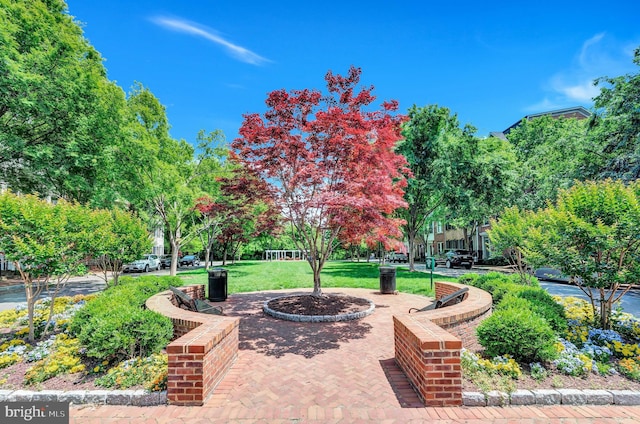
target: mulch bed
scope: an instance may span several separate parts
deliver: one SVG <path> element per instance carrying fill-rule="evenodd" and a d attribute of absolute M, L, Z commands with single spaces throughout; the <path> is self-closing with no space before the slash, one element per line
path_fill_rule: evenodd
<path fill-rule="evenodd" d="M 365 311 L 371 306 L 368 300 L 351 296 L 336 294 L 326 294 L 321 296 L 303 295 L 299 295 L 284 297 L 272 300 L 268 302 L 268 306 L 273 310 L 289 314 L 315 316 L 328 316 Z"/>

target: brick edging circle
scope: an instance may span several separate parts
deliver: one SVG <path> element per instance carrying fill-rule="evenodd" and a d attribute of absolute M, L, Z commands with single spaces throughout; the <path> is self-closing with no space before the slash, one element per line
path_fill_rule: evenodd
<path fill-rule="evenodd" d="M 339 322 L 359 319 L 367 316 L 373 313 L 375 309 L 375 303 L 369 299 L 361 298 L 369 302 L 369 308 L 364 311 L 355 312 L 335 315 L 304 315 L 290 314 L 274 310 L 268 306 L 268 303 L 275 300 L 291 297 L 295 297 L 297 295 L 286 295 L 266 300 L 263 305 L 263 310 L 266 314 L 278 319 L 296 322 Z"/>

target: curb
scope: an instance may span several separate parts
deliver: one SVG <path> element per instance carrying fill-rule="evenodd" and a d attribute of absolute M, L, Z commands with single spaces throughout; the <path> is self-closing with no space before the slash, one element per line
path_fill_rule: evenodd
<path fill-rule="evenodd" d="M 504 392 L 492 391 L 485 394 L 478 392 L 463 392 L 462 396 L 463 406 L 474 407 L 519 406 L 582 405 L 608 405 L 631 406 L 640 405 L 640 392 L 628 390 L 592 390 L 560 389 L 554 390 L 538 389 L 536 390 L 516 390 L 510 395 Z M 167 404 L 167 392 L 148 392 L 144 390 L 104 390 L 90 391 L 86 390 L 68 391 L 45 390 L 41 391 L 11 390 L 0 390 L 0 402 L 68 402 L 75 405 L 86 404 L 132 406 L 158 406 Z"/>
<path fill-rule="evenodd" d="M 72 391 L 50 390 L 37 391 L 15 390 L 0 390 L 0 402 L 68 402 L 72 404 L 88 404 L 111 405 L 134 406 L 154 406 L 167 404 L 167 392 L 150 392 L 143 390 L 98 390 L 92 391 L 84 390 Z"/>
<path fill-rule="evenodd" d="M 635 405 L 640 405 L 640 392 L 629 390 L 592 390 L 560 389 L 554 390 L 539 389 L 535 390 L 517 390 L 510 394 L 497 391 L 491 391 L 486 393 L 474 392 L 462 392 L 463 406 L 511 406 L 538 405 L 542 406 L 553 405 L 622 405 L 626 406 Z"/>

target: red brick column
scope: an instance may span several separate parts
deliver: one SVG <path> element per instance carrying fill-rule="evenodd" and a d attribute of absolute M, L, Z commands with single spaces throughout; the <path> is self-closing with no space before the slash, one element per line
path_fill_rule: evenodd
<path fill-rule="evenodd" d="M 475 338 L 475 328 L 480 321 L 490 315 L 492 304 L 491 295 L 477 288 L 469 287 L 469 295 L 459 304 L 439 309 L 410 314 L 394 315 L 394 329 L 395 359 L 427 406 L 453 406 L 462 404 L 462 372 L 460 364 L 460 351 L 463 345 L 468 347 L 477 342 Z M 437 298 L 450 294 L 465 286 L 453 283 L 436 282 L 436 294 Z"/>
<path fill-rule="evenodd" d="M 174 339 L 166 348 L 168 356 L 168 383 L 167 398 L 170 404 L 181 405 L 202 405 L 237 359 L 239 342 L 238 333 L 239 318 L 224 317 L 193 312 L 178 308 L 174 303 L 173 295 L 169 290 L 158 294 L 147 300 L 146 304 L 148 308 L 171 318 L 174 324 Z M 204 295 L 204 285 L 194 285 L 180 288 L 191 296 L 202 299 Z"/>

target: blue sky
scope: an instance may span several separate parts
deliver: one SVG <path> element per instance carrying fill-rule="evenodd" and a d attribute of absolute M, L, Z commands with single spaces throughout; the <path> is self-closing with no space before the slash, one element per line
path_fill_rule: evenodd
<path fill-rule="evenodd" d="M 245 113 L 264 112 L 267 93 L 277 89 L 324 88 L 324 76 L 328 70 L 344 75 L 352 64 L 362 68 L 362 84 L 374 86 L 378 101 L 398 99 L 401 113 L 413 105 L 439 104 L 456 112 L 462 124 L 470 123 L 477 127 L 480 137 L 506 128 L 526 114 L 580 105 L 590 108 L 597 90 L 591 85 L 593 78 L 639 72 L 632 62 L 633 50 L 640 45 L 640 4 L 637 0 L 564 2 L 552 1 L 519 2 L 343 1 L 267 1 L 68 0 L 69 13 L 83 24 L 86 37 L 104 57 L 110 80 L 115 80 L 127 93 L 136 80 L 147 86 L 166 107 L 172 136 L 194 142 L 198 130 L 222 129 L 230 142 L 236 135 Z"/>

